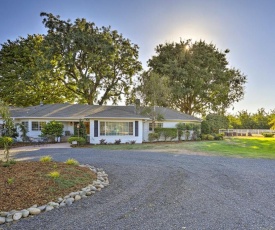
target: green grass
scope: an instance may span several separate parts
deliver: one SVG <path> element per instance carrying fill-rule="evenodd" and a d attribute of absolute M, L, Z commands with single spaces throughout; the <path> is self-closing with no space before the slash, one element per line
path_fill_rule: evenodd
<path fill-rule="evenodd" d="M 163 150 L 167 149 L 168 150 L 179 151 L 184 149 L 196 152 L 202 152 L 211 153 L 212 155 L 225 156 L 239 157 L 250 158 L 260 158 L 275 159 L 275 138 L 251 137 L 241 138 L 228 138 L 222 141 L 200 141 L 194 142 L 168 143 L 148 143 L 144 144 L 124 145 L 98 145 L 93 148 L 96 148 L 114 150 Z"/>

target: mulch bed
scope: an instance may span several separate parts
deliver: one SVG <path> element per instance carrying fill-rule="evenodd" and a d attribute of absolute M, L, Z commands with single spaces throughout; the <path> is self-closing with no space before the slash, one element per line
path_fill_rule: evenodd
<path fill-rule="evenodd" d="M 89 169 L 84 167 L 69 165 L 59 162 L 49 162 L 45 163 L 41 162 L 16 162 L 16 164 L 4 168 L 0 163 L 0 211 L 4 211 L 19 210 L 28 208 L 35 204 L 40 205 L 44 205 L 51 201 L 56 201 L 58 197 L 63 197 L 71 192 L 77 191 L 91 183 L 96 179 L 96 174 Z M 57 171 L 60 173 L 60 177 L 56 179 L 51 178 L 48 174 L 53 171 Z"/>

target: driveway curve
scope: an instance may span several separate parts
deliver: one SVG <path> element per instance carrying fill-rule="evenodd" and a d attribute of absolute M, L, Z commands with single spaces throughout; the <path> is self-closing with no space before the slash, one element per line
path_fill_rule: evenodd
<path fill-rule="evenodd" d="M 147 230 L 154 229 L 259 229 L 275 229 L 275 160 L 243 159 L 221 157 L 185 155 L 179 154 L 136 151 L 111 151 L 92 149 L 72 149 L 43 149 L 31 152 L 18 153 L 17 158 L 37 160 L 44 155 L 52 155 L 56 161 L 64 161 L 70 158 L 75 158 L 81 163 L 87 163 L 104 169 L 109 175 L 110 186 L 97 193 L 93 196 L 79 201 L 70 206 L 57 209 L 34 217 L 21 220 L 9 226 L 5 225 L 0 226 L 5 229 L 67 229 L 100 229 L 117 230 L 128 229 L 132 230 L 137 229 Z"/>

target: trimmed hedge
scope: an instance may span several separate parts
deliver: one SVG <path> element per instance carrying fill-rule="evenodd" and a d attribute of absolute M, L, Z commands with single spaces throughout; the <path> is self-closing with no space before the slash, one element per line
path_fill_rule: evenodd
<path fill-rule="evenodd" d="M 165 141 L 168 139 L 166 138 L 170 138 L 170 142 L 171 141 L 177 137 L 177 128 L 161 128 L 157 127 L 159 128 L 155 128 L 155 132 L 159 134 L 161 136 L 163 136 Z"/>

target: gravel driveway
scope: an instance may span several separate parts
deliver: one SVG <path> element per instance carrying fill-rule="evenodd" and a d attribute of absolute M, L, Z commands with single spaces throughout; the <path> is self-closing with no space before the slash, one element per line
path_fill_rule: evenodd
<path fill-rule="evenodd" d="M 5 225 L 0 227 L 6 229 L 66 229 L 101 229 L 120 230 L 127 229 L 131 230 L 138 229 L 144 230 L 155 229 L 248 229 L 275 229 L 275 160 L 241 159 L 220 157 L 185 155 L 166 153 L 128 151 L 110 151 L 90 149 L 73 149 L 45 149 L 32 152 L 21 153 L 16 157 L 23 158 L 38 159 L 43 155 L 52 155 L 55 160 L 62 161 L 72 157 L 83 163 L 88 163 L 97 167 L 102 167 L 109 174 L 110 186 L 97 193 L 93 196 L 79 201 L 71 206 L 58 209 L 30 218 L 22 220 L 8 227 Z"/>

